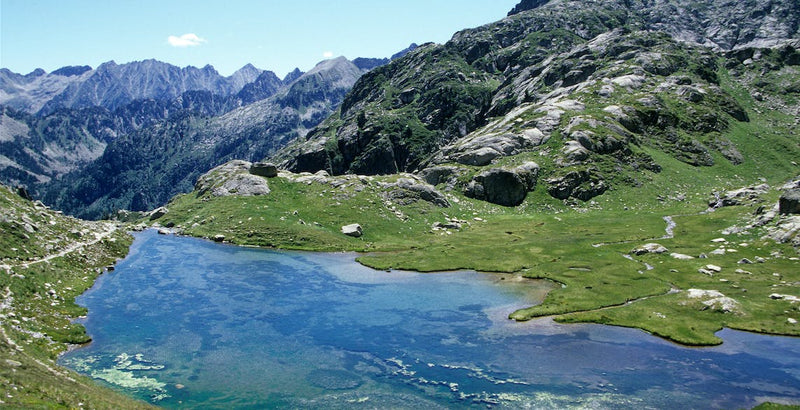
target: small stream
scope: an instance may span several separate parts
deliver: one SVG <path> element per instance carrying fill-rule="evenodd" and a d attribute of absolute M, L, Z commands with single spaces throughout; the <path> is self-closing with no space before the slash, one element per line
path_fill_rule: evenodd
<path fill-rule="evenodd" d="M 670 239 L 674 238 L 674 230 L 677 226 L 677 225 L 676 221 L 675 223 L 672 216 L 664 216 L 663 219 L 666 222 L 665 235 L 660 238 L 660 239 L 664 240 L 665 239 Z"/>

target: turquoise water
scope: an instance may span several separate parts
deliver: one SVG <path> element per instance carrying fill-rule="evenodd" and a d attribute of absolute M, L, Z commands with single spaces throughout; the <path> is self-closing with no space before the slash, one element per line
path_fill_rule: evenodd
<path fill-rule="evenodd" d="M 139 234 L 128 257 L 78 300 L 90 310 L 83 322 L 95 341 L 62 357 L 61 363 L 127 394 L 167 408 L 455 408 L 467 407 L 546 408 L 745 408 L 766 400 L 800 403 L 800 339 L 759 335 L 726 330 L 719 334 L 726 341 L 721 347 L 697 349 L 678 346 L 636 330 L 595 325 L 558 325 L 547 319 L 518 324 L 505 319 L 510 311 L 539 302 L 549 288 L 547 282 L 522 280 L 511 275 L 494 275 L 465 272 L 430 274 L 374 271 L 354 263 L 354 255 L 266 251 L 222 245 L 191 238 L 158 235 L 149 231 Z"/>

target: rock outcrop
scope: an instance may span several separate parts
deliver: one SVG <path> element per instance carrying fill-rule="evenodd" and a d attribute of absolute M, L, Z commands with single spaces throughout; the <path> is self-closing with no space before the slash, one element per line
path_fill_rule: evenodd
<path fill-rule="evenodd" d="M 278 169 L 276 165 L 271 163 L 265 162 L 257 162 L 252 164 L 249 170 L 251 174 L 268 178 L 273 178 L 278 176 Z"/>
<path fill-rule="evenodd" d="M 784 215 L 795 214 L 800 214 L 800 189 L 791 189 L 784 192 L 781 196 L 779 200 L 779 213 Z"/>
<path fill-rule="evenodd" d="M 460 140 L 456 143 L 441 149 L 431 161 L 432 164 L 442 164 L 456 162 L 464 165 L 481 166 L 490 165 L 496 158 L 515 155 L 540 145 L 548 140 L 538 128 L 532 128 L 517 134 L 508 133 L 496 134 L 479 134 Z"/>
<path fill-rule="evenodd" d="M 686 293 L 688 299 L 700 301 L 702 307 L 699 309 L 704 310 L 710 309 L 724 313 L 741 313 L 740 304 L 734 299 L 723 294 L 717 290 L 689 289 Z"/>
<path fill-rule="evenodd" d="M 198 196 L 208 193 L 215 197 L 236 195 L 237 196 L 252 196 L 265 195 L 269 194 L 270 190 L 266 179 L 260 176 L 253 175 L 249 173 L 252 166 L 250 162 L 238 160 L 234 160 L 213 169 L 199 178 L 195 186 L 196 191 Z"/>
<path fill-rule="evenodd" d="M 585 201 L 587 201 L 605 192 L 609 188 L 602 177 L 593 169 L 569 171 L 566 175 L 547 179 L 548 187 L 548 193 L 552 196 L 558 199 L 567 199 L 571 197 Z"/>
<path fill-rule="evenodd" d="M 406 205 L 421 200 L 429 202 L 439 207 L 450 207 L 450 203 L 444 195 L 433 186 L 424 182 L 409 178 L 400 178 L 397 182 L 388 186 L 387 198 L 402 205 Z"/>
<path fill-rule="evenodd" d="M 761 196 L 769 191 L 770 187 L 766 184 L 761 184 L 759 185 L 751 186 L 725 192 L 716 196 L 715 198 L 709 201 L 709 207 L 722 207 L 742 205 L 746 203 L 753 203 L 759 201 Z"/>
<path fill-rule="evenodd" d="M 482 172 L 474 177 L 465 188 L 464 193 L 467 197 L 486 201 L 492 203 L 505 206 L 517 206 L 521 204 L 526 197 L 529 190 L 529 172 L 526 172 L 524 176 L 517 170 L 510 170 L 499 168 L 494 168 L 489 170 Z"/>
<path fill-rule="evenodd" d="M 169 210 L 165 207 L 159 207 L 149 213 L 149 218 L 152 222 L 152 220 L 156 220 L 168 214 Z"/>
<path fill-rule="evenodd" d="M 447 184 L 448 188 L 451 189 L 456 185 L 458 175 L 460 175 L 460 168 L 453 166 L 435 166 L 426 168 L 420 172 L 420 176 L 428 183 L 432 185 Z"/>

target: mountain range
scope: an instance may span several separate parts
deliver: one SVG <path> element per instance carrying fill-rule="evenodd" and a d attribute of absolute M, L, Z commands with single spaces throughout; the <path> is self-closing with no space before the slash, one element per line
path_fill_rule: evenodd
<path fill-rule="evenodd" d="M 179 69 L 153 60 L 125 65 L 106 63 L 95 69 L 69 66 L 49 74 L 38 71 L 24 76 L 3 71 L 2 175 L 4 183 L 23 184 L 47 203 L 79 216 L 98 218 L 119 209 L 146 210 L 166 201 L 171 195 L 190 190 L 195 177 L 228 159 L 259 160 L 270 156 L 287 170 L 371 175 L 413 171 L 434 185 L 444 184 L 467 195 L 505 205 L 519 205 L 533 188 L 514 168 L 534 161 L 550 195 L 559 199 L 589 200 L 617 186 L 642 184 L 648 172 L 660 172 L 665 165 L 662 155 L 698 167 L 711 167 L 724 161 L 735 166 L 751 160 L 741 130 L 749 121 L 748 110 L 735 98 L 733 84 L 767 97 L 770 108 L 790 116 L 798 114 L 796 100 L 800 16 L 798 0 L 703 1 L 687 4 L 670 0 L 595 0 L 590 3 L 572 0 L 524 0 L 501 21 L 456 33 L 448 43 L 415 45 L 389 59 L 331 60 L 305 74 L 295 71 L 282 80 L 270 72 L 246 66 L 230 77 L 221 77 L 212 67 Z M 506 181 L 502 188 L 491 188 L 494 180 Z M 789 140 L 775 146 L 793 146 Z"/>
<path fill-rule="evenodd" d="M 118 64 L 113 61 L 101 64 L 95 70 L 88 66 L 67 66 L 49 73 L 39 69 L 25 75 L 14 73 L 7 69 L 0 69 L 0 104 L 18 110 L 45 115 L 62 108 L 79 108 L 102 107 L 112 111 L 135 100 L 147 99 L 168 100 L 176 98 L 188 91 L 208 91 L 217 95 L 225 96 L 237 93 L 246 85 L 256 80 L 263 71 L 249 64 L 243 67 L 228 77 L 222 77 L 210 64 L 202 68 L 190 67 L 180 68 L 154 59 L 124 64 Z"/>
<path fill-rule="evenodd" d="M 361 74 L 392 60 L 360 58 L 350 61 L 343 57 L 323 62 L 307 73 L 295 70 L 281 80 L 272 71 L 263 71 L 247 65 L 229 77 L 221 77 L 211 66 L 180 68 L 152 60 L 121 65 L 106 63 L 94 70 L 88 67 L 66 67 L 47 74 L 40 70 L 27 75 L 14 74 L 3 68 L 0 84 L 4 90 L 0 131 L 0 176 L 5 184 L 27 186 L 34 194 L 67 213 L 93 218 L 105 216 L 117 209 L 144 210 L 158 205 L 179 192 L 189 190 L 199 174 L 237 155 L 251 159 L 262 158 L 298 135 L 303 135 L 332 111 Z M 417 46 L 413 45 L 391 58 L 398 58 Z"/>

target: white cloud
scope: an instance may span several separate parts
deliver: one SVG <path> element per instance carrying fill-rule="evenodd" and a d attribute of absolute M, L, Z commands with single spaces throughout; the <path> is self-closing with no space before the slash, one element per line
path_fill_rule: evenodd
<path fill-rule="evenodd" d="M 168 43 L 174 47 L 189 47 L 198 46 L 208 41 L 200 37 L 193 33 L 188 33 L 180 36 L 169 36 L 167 39 Z"/>
<path fill-rule="evenodd" d="M 334 55 L 334 53 L 330 51 L 326 51 L 323 53 L 323 57 L 326 58 L 332 58 Z"/>

